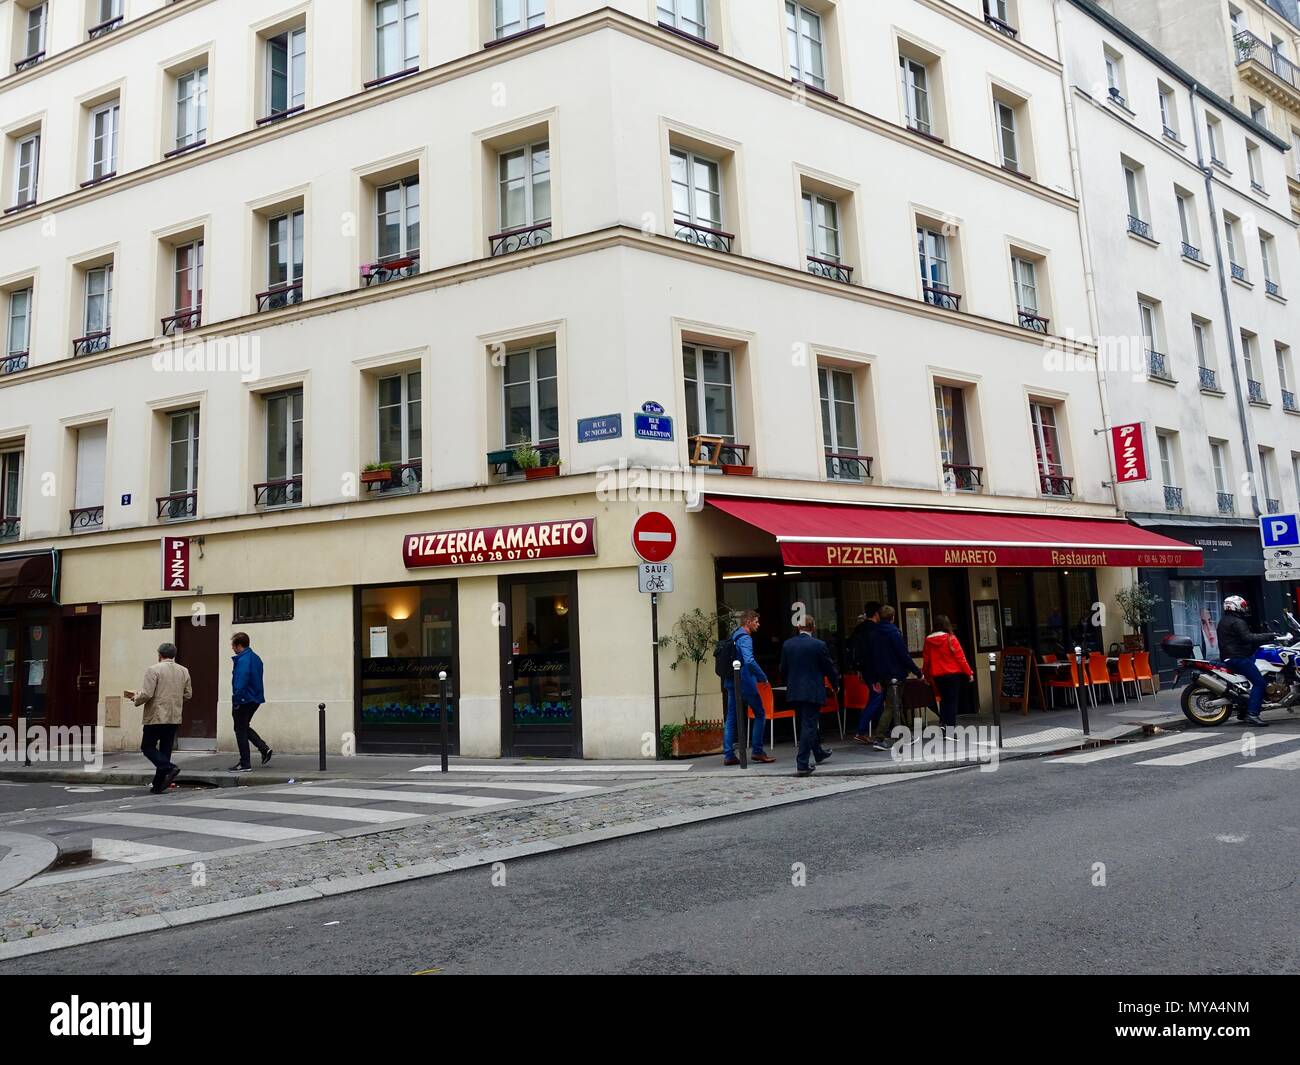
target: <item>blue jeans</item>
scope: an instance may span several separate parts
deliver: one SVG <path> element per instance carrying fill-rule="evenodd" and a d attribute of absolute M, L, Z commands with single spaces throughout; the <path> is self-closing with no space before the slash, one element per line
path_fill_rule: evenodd
<path fill-rule="evenodd" d="M 741 694 L 743 702 L 753 711 L 754 719 L 751 727 L 752 749 L 754 755 L 760 755 L 764 752 L 763 741 L 766 718 L 761 699 L 756 688 L 747 688 L 742 683 Z M 726 712 L 724 724 L 724 758 L 731 758 L 735 756 L 735 749 L 738 723 L 735 705 L 735 686 L 729 683 L 725 686 L 726 700 Z"/>
<path fill-rule="evenodd" d="M 857 729 L 857 735 L 866 736 L 878 720 L 884 705 L 884 693 L 883 688 L 879 691 L 869 688 L 870 693 L 867 705 L 861 713 Z"/>
<path fill-rule="evenodd" d="M 1228 667 L 1248 678 L 1251 682 L 1252 688 L 1248 706 L 1248 712 L 1250 716 L 1254 717 L 1259 715 L 1265 696 L 1265 688 L 1266 684 L 1255 663 L 1253 658 L 1232 658 L 1223 660 Z"/>

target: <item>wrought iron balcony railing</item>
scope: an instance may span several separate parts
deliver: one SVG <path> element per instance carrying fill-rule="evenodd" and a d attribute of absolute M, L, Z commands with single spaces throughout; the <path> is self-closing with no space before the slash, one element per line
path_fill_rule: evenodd
<path fill-rule="evenodd" d="M 1277 298 L 1282 298 L 1280 286 L 1277 282 L 1270 280 L 1265 280 L 1265 290 L 1268 295 Z"/>
<path fill-rule="evenodd" d="M 987 11 L 984 13 L 984 19 L 986 23 L 1004 35 L 1013 39 L 1018 38 L 1018 29 Z"/>
<path fill-rule="evenodd" d="M 366 488 L 368 492 L 381 494 L 419 491 L 422 480 L 422 461 L 416 460 L 408 463 L 393 463 L 389 465 L 390 477 L 386 480 L 374 480 L 366 482 Z"/>
<path fill-rule="evenodd" d="M 157 514 L 158 519 L 165 521 L 173 521 L 194 518 L 197 512 L 197 491 L 170 494 L 156 498 Z"/>
<path fill-rule="evenodd" d="M 73 357 L 97 353 L 108 349 L 110 345 L 110 329 L 91 333 L 73 340 Z"/>
<path fill-rule="evenodd" d="M 1245 268 L 1234 262 L 1230 262 L 1230 269 L 1232 278 L 1243 282 L 1247 280 Z"/>
<path fill-rule="evenodd" d="M 1177 131 L 1167 125 L 1163 125 L 1162 130 L 1164 137 L 1172 141 L 1181 143 L 1178 136 Z"/>
<path fill-rule="evenodd" d="M 1183 488 L 1166 485 L 1163 486 L 1165 506 L 1168 511 L 1181 511 L 1183 508 Z"/>
<path fill-rule="evenodd" d="M 1111 86 L 1108 90 L 1109 98 L 1120 106 L 1128 109 L 1125 98 L 1118 87 Z"/>
<path fill-rule="evenodd" d="M 93 40 L 102 36 L 114 30 L 122 23 L 124 16 L 120 15 L 106 20 L 92 27 L 88 31 L 88 39 Z"/>
<path fill-rule="evenodd" d="M 305 105 L 301 104 L 279 111 L 271 113 L 256 120 L 255 124 L 259 127 L 273 123 L 301 113 L 305 110 Z"/>
<path fill-rule="evenodd" d="M 853 267 L 837 262 L 809 255 L 807 259 L 807 268 L 808 272 L 815 275 L 847 284 L 851 282 Z"/>
<path fill-rule="evenodd" d="M 70 530 L 74 533 L 103 527 L 104 521 L 104 509 L 103 505 L 70 509 Z"/>
<path fill-rule="evenodd" d="M 20 532 L 20 526 L 21 518 L 14 516 L 9 517 L 0 517 L 0 542 L 6 542 L 18 539 Z"/>
<path fill-rule="evenodd" d="M 699 245 L 727 253 L 732 253 L 735 236 L 732 233 L 704 226 L 682 219 L 674 219 L 674 238 L 685 242 Z"/>
<path fill-rule="evenodd" d="M 371 264 L 364 264 L 360 270 L 363 287 L 380 285 L 392 280 L 411 277 L 419 273 L 419 254 L 415 253 L 407 256 L 391 256 Z"/>
<path fill-rule="evenodd" d="M 1267 404 L 1262 383 L 1254 380 L 1248 380 L 1247 385 L 1249 402 L 1259 404 Z"/>
<path fill-rule="evenodd" d="M 1021 328 L 1045 334 L 1049 332 L 1050 319 L 1036 313 L 1020 308 L 1018 312 L 1018 321 Z"/>
<path fill-rule="evenodd" d="M 1209 367 L 1201 366 L 1199 370 L 1200 389 L 1214 391 L 1220 391 L 1219 384 L 1217 378 L 1217 371 Z"/>
<path fill-rule="evenodd" d="M 279 309 L 289 305 L 301 303 L 303 296 L 303 282 L 299 280 L 288 284 L 273 287 L 257 294 L 257 312 Z"/>
<path fill-rule="evenodd" d="M 29 352 L 17 352 L 0 359 L 0 376 L 18 372 L 27 369 L 29 365 Z"/>
<path fill-rule="evenodd" d="M 1166 381 L 1174 380 L 1169 370 L 1167 355 L 1148 349 L 1147 354 L 1148 376 Z"/>
<path fill-rule="evenodd" d="M 1218 512 L 1222 515 L 1231 515 L 1235 514 L 1235 496 L 1231 493 L 1217 492 L 1217 500 Z"/>
<path fill-rule="evenodd" d="M 494 257 L 504 255 L 526 249 L 540 246 L 552 240 L 552 222 L 549 220 L 532 226 L 503 231 L 489 236 L 490 254 Z"/>
<path fill-rule="evenodd" d="M 33 66 L 40 62 L 44 57 L 46 53 L 42 50 L 25 57 L 19 60 L 15 63 L 15 72 L 20 72 Z"/>
<path fill-rule="evenodd" d="M 1281 509 L 1281 501 L 1273 498 L 1265 498 L 1266 513 L 1275 514 L 1280 513 Z"/>
<path fill-rule="evenodd" d="M 302 476 L 273 480 L 253 485 L 255 506 L 264 507 L 276 507 L 300 504 L 302 500 Z"/>
<path fill-rule="evenodd" d="M 1152 229 L 1149 223 L 1133 215 L 1127 215 L 1127 227 L 1129 232 L 1148 240 L 1154 240 Z"/>
<path fill-rule="evenodd" d="M 1040 474 L 1040 484 L 1041 494 L 1045 496 L 1065 498 L 1073 498 L 1073 478 L 1054 474 Z"/>
<path fill-rule="evenodd" d="M 983 468 L 978 466 L 949 463 L 943 463 L 945 483 L 953 490 L 971 492 L 979 491 L 982 487 L 982 480 Z"/>
<path fill-rule="evenodd" d="M 1283 389 L 1281 395 L 1282 406 L 1285 411 L 1293 413 L 1300 413 L 1300 405 L 1297 404 L 1297 398 L 1294 392 Z"/>
<path fill-rule="evenodd" d="M 178 311 L 172 315 L 161 319 L 162 336 L 170 336 L 196 328 L 201 324 L 201 306 Z"/>
<path fill-rule="evenodd" d="M 37 198 L 33 198 L 16 203 L 2 211 L 4 215 L 12 214 L 35 206 L 37 202 Z"/>
<path fill-rule="evenodd" d="M 951 291 L 944 286 L 928 283 L 923 283 L 923 289 L 926 303 L 954 311 L 959 311 L 961 295 Z"/>
<path fill-rule="evenodd" d="M 521 476 L 524 470 L 514 461 L 514 446 L 509 446 L 489 452 L 486 456 L 490 474 L 500 477 Z M 541 466 L 554 465 L 559 452 L 559 445 L 556 440 L 532 445 L 541 454 Z"/>
<path fill-rule="evenodd" d="M 1182 255 L 1187 258 L 1197 262 L 1204 262 L 1200 249 L 1183 241 L 1182 246 Z"/>
<path fill-rule="evenodd" d="M 419 72 L 419 65 L 411 67 L 385 75 L 382 75 L 370 80 L 363 82 L 363 89 L 371 89 L 403 78 Z"/>
<path fill-rule="evenodd" d="M 871 479 L 873 457 L 845 452 L 836 452 L 828 449 L 825 453 L 827 479 L 858 482 Z"/>
<path fill-rule="evenodd" d="M 207 141 L 203 138 L 178 146 L 164 153 L 163 158 L 168 159 L 193 151 L 206 145 Z"/>
<path fill-rule="evenodd" d="M 1249 30 L 1236 33 L 1234 40 L 1237 57 L 1237 65 L 1253 60 L 1265 66 L 1278 78 L 1286 83 L 1293 89 L 1300 90 L 1300 68 Z"/>

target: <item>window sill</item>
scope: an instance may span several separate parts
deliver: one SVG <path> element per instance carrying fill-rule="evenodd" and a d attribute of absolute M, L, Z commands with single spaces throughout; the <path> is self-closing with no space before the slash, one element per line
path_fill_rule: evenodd
<path fill-rule="evenodd" d="M 1211 160 L 1211 166 L 1222 174 L 1227 177 L 1231 177 L 1233 172 L 1221 161 L 1212 157 Z"/>
<path fill-rule="evenodd" d="M 1148 382 L 1157 383 L 1172 388 L 1176 388 L 1179 382 L 1175 378 L 1148 373 L 1147 378 Z"/>
<path fill-rule="evenodd" d="M 719 45 L 661 21 L 657 25 L 663 31 L 702 47 L 715 51 L 720 51 Z"/>
<path fill-rule="evenodd" d="M 16 204 L 4 209 L 3 214 L 6 215 L 12 214 L 35 207 L 38 201 L 34 199 Z"/>
<path fill-rule="evenodd" d="M 1163 133 L 1163 139 L 1182 150 L 1186 150 L 1187 144 L 1181 140 L 1175 135 L 1166 130 Z"/>
<path fill-rule="evenodd" d="M 1300 416 L 1300 408 L 1294 407 L 1284 407 L 1283 409 L 1284 413 L 1296 416 Z"/>
<path fill-rule="evenodd" d="M 419 72 L 420 66 L 416 66 L 372 79 L 363 83 L 363 89 L 369 89 L 381 86 L 415 74 Z"/>
<path fill-rule="evenodd" d="M 1231 280 L 1236 284 L 1250 290 L 1254 289 L 1254 284 L 1248 280 L 1240 279 L 1236 277 L 1232 277 Z"/>
<path fill-rule="evenodd" d="M 488 41 L 483 44 L 483 49 L 489 49 L 505 45 L 519 40 L 545 31 L 548 28 L 544 25 L 527 29 Z"/>
<path fill-rule="evenodd" d="M 1269 194 L 1262 185 L 1252 182 L 1251 185 L 1252 192 L 1265 199 L 1269 199 Z"/>
<path fill-rule="evenodd" d="M 1211 388 L 1202 386 L 1198 389 L 1202 394 L 1214 396 L 1222 398 L 1227 395 L 1224 390 L 1217 388 Z"/>
<path fill-rule="evenodd" d="M 1157 248 L 1161 245 L 1159 241 L 1151 237 L 1144 236 L 1130 229 L 1126 230 L 1128 237 L 1153 248 Z"/>
<path fill-rule="evenodd" d="M 1210 270 L 1210 265 L 1202 259 L 1186 255 L 1181 255 L 1183 261 L 1195 266 L 1206 271 Z"/>
<path fill-rule="evenodd" d="M 1249 406 L 1261 409 L 1271 409 L 1271 402 L 1264 400 L 1248 400 Z"/>
<path fill-rule="evenodd" d="M 803 90 L 810 92 L 823 98 L 838 102 L 840 97 L 826 90 L 818 87 L 802 79 L 792 78 L 791 84 Z"/>
<path fill-rule="evenodd" d="M 904 123 L 904 128 L 915 135 L 930 141 L 941 145 L 945 143 L 942 137 L 932 133 L 924 131 L 909 123 Z"/>
<path fill-rule="evenodd" d="M 1269 299 L 1285 306 L 1288 302 L 1287 298 L 1280 294 L 1275 294 L 1270 292 L 1266 294 Z"/>
<path fill-rule="evenodd" d="M 1136 113 L 1128 107 L 1126 103 L 1108 94 L 1105 100 L 1108 104 L 1132 119 L 1136 119 Z"/>

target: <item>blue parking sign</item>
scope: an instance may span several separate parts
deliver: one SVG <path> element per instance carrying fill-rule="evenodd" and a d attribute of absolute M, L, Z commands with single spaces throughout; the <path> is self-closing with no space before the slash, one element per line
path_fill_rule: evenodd
<path fill-rule="evenodd" d="M 1262 543 L 1265 548 L 1292 547 L 1300 547 L 1300 516 L 1293 514 L 1271 514 L 1259 517 Z"/>

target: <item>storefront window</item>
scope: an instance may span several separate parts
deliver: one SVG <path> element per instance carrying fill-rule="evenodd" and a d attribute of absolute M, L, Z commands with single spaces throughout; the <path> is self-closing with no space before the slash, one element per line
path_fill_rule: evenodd
<path fill-rule="evenodd" d="M 574 722 L 574 680 L 572 606 L 572 582 L 568 577 L 554 580 L 518 582 L 510 588 L 511 655 L 513 725 L 516 731 L 515 743 L 528 740 L 519 732 L 569 726 Z"/>
<path fill-rule="evenodd" d="M 415 585 L 366 588 L 361 590 L 358 638 L 360 650 L 360 726 L 389 731 L 411 726 L 439 725 L 441 709 L 439 671 L 448 671 L 449 690 L 454 692 L 455 646 L 455 605 L 454 583 L 434 583 Z M 447 720 L 455 725 L 454 709 Z"/>
<path fill-rule="evenodd" d="M 35 624 L 25 623 L 25 658 L 21 665 L 21 696 L 20 715 L 31 721 L 44 719 L 46 715 L 49 686 L 50 625 L 44 621 Z"/>
<path fill-rule="evenodd" d="M 1049 654 L 1061 656 L 1080 645 L 1087 651 L 1103 650 L 1101 630 L 1093 624 L 1096 596 L 1096 576 L 1093 570 L 1046 570 L 1002 569 L 998 575 L 1004 646 L 1030 647 L 1037 655 Z"/>
<path fill-rule="evenodd" d="M 1218 581 L 1176 579 L 1169 582 L 1173 632 L 1192 640 L 1194 657 L 1218 658 L 1217 625 L 1221 615 L 1221 601 Z"/>

